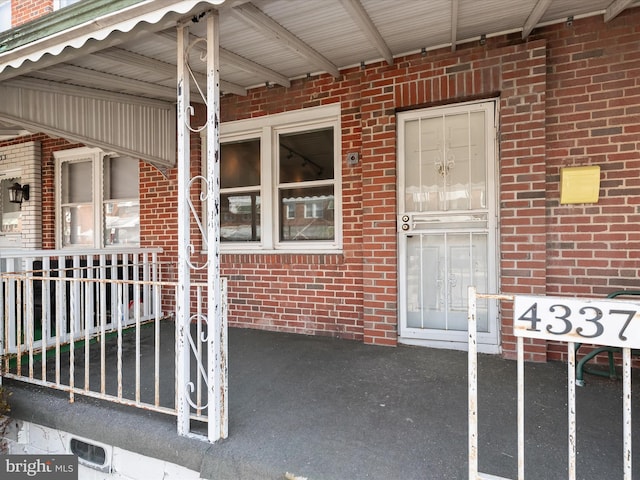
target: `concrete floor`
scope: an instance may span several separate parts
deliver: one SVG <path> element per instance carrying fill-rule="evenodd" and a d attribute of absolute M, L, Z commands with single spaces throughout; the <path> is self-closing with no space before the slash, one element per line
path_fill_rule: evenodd
<path fill-rule="evenodd" d="M 467 353 L 400 345 L 396 348 L 368 346 L 351 341 L 248 330 L 231 329 L 229 337 L 229 438 L 212 445 L 196 440 L 177 436 L 174 417 L 115 405 L 79 396 L 72 405 L 65 394 L 5 380 L 12 393 L 12 416 L 189 467 L 209 480 L 241 480 L 284 479 L 287 472 L 310 480 L 409 479 L 468 479 L 467 414 Z M 526 364 L 526 477 L 534 480 L 567 478 L 567 406 L 566 366 L 558 363 Z M 516 363 L 496 356 L 479 356 L 479 471 L 506 478 L 517 477 L 516 398 Z M 577 479 L 622 478 L 622 383 L 588 375 L 586 387 L 578 388 L 578 456 Z M 171 347 L 163 356 L 163 371 L 171 371 L 174 356 Z M 163 382 L 163 398 L 166 403 L 173 400 L 172 382 Z M 164 346 L 171 345 L 172 328 L 166 328 Z M 633 399 L 635 427 L 639 416 L 638 400 Z M 639 465 L 640 456 L 634 454 L 634 464 Z M 634 444 L 638 445 L 640 435 L 634 435 Z"/>

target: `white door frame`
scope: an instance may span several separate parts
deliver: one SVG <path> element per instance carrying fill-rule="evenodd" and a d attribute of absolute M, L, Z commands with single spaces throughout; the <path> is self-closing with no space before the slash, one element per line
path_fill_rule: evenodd
<path fill-rule="evenodd" d="M 407 233 L 402 227 L 406 228 L 405 195 L 404 129 L 406 121 L 435 115 L 450 114 L 481 110 L 485 111 L 487 122 L 486 142 L 487 174 L 487 242 L 489 249 L 495 244 L 495 249 L 488 251 L 488 291 L 497 291 L 499 282 L 498 274 L 499 258 L 498 213 L 498 175 L 497 140 L 498 102 L 494 100 L 485 100 L 399 113 L 397 118 L 398 134 L 397 142 L 398 148 L 397 156 L 398 180 L 398 282 L 398 334 L 400 343 L 451 349 L 468 350 L 467 331 L 453 331 L 421 329 L 407 327 L 406 293 L 407 289 Z M 500 323 L 498 304 L 489 303 L 489 331 L 478 333 L 478 351 L 485 353 L 500 353 Z M 415 229 L 414 234 L 426 233 Z M 413 223 L 413 216 L 410 215 L 409 223 Z"/>

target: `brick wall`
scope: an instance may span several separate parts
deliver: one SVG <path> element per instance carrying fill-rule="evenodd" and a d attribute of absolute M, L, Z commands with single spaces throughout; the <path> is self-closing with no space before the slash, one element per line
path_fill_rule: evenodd
<path fill-rule="evenodd" d="M 359 317 L 357 325 L 365 342 L 394 345 L 397 341 L 397 322 L 396 145 L 396 109 L 455 102 L 472 98 L 500 98 L 501 144 L 500 172 L 502 229 L 502 291 L 506 293 L 544 293 L 545 277 L 545 127 L 544 122 L 546 69 L 545 44 L 543 40 L 515 45 L 505 45 L 507 38 L 494 39 L 486 45 L 469 47 L 452 54 L 448 49 L 400 59 L 392 66 L 382 63 L 344 71 L 339 81 L 326 76 L 315 79 L 295 81 L 289 92 L 282 88 L 253 89 L 246 98 L 230 97 L 222 100 L 223 121 L 252 117 L 326 103 L 341 102 L 343 116 L 343 156 L 350 151 L 358 151 L 362 154 L 359 169 L 343 169 L 345 196 L 345 258 L 338 270 L 361 272 L 361 279 L 355 286 L 363 292 L 352 300 Z M 283 310 L 265 300 L 252 299 L 253 309 L 232 307 L 232 319 L 246 326 L 257 325 L 282 329 L 278 314 Z M 296 276 L 270 267 L 272 263 L 283 264 L 276 253 L 241 276 L 244 288 L 266 281 L 290 289 L 288 279 Z M 528 347 L 530 359 L 543 360 L 546 354 L 544 342 L 532 342 Z M 502 334 L 504 348 L 509 351 L 515 349 L 515 342 L 508 327 L 504 327 Z M 262 315 L 262 306 L 276 309 L 266 320 Z M 339 334 L 341 319 L 335 318 L 336 327 L 327 333 Z M 315 275 L 323 275 L 327 267 L 315 268 Z M 232 292 L 239 286 L 232 280 L 229 287 Z M 328 326 L 319 323 L 315 333 Z M 321 313 L 312 311 L 312 316 L 322 317 Z M 293 262 L 289 268 L 302 268 Z"/>
<path fill-rule="evenodd" d="M 580 295 L 601 298 L 618 289 L 638 289 L 640 285 L 638 274 L 640 266 L 640 61 L 640 8 L 627 11 L 605 25 L 599 16 L 582 20 L 569 27 L 562 25 L 546 29 L 545 36 L 548 42 L 548 90 L 546 111 L 547 145 L 547 293 L 554 295 Z M 559 177 L 562 166 L 600 165 L 601 169 L 600 199 L 597 204 L 559 205 Z M 567 357 L 564 348 L 550 343 L 549 358 L 554 360 Z"/>
<path fill-rule="evenodd" d="M 33 20 L 43 15 L 53 12 L 54 2 L 53 0 L 12 0 L 11 8 L 12 22 L 12 26 L 16 27 Z"/>

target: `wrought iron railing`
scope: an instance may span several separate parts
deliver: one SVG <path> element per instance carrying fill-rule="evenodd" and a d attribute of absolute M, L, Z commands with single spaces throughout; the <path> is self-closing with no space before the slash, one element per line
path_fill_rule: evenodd
<path fill-rule="evenodd" d="M 103 328 L 108 331 L 116 329 L 116 316 L 122 317 L 124 327 L 134 323 L 134 311 L 139 310 L 142 321 L 153 318 L 160 307 L 159 294 L 153 287 L 160 281 L 160 271 L 157 256 L 161 249 L 136 249 L 132 250 L 60 251 L 48 250 L 5 252 L 0 255 L 0 271 L 7 280 L 3 285 L 3 295 L 0 299 L 0 311 L 6 318 L 6 329 L 3 336 L 5 353 L 15 353 L 26 348 L 24 331 L 18 331 L 28 325 L 33 325 L 33 349 L 46 348 L 57 341 L 65 344 L 83 337 L 97 335 Z M 82 316 L 78 315 L 71 322 L 71 311 L 83 310 Z M 126 285 L 119 298 L 116 285 Z M 80 318 L 86 319 L 86 324 L 80 325 Z"/>
<path fill-rule="evenodd" d="M 191 322 L 187 332 L 179 332 L 179 322 L 175 322 L 175 311 L 163 310 L 163 304 L 175 308 L 178 291 L 178 282 L 162 280 L 162 268 L 157 262 L 157 251 L 114 253 L 102 251 L 97 253 L 36 255 L 20 258 L 3 258 L 5 268 L 9 265 L 13 271 L 0 272 L 0 369 L 3 377 L 69 392 L 71 402 L 77 394 L 174 415 L 178 415 L 179 391 L 187 391 L 190 410 L 187 414 L 193 420 L 208 421 L 208 383 L 209 357 L 208 350 L 207 283 L 190 284 Z M 191 361 L 188 375 L 178 374 L 178 342 L 187 343 Z M 222 319 L 226 329 L 226 281 L 221 281 Z M 35 265 L 43 268 L 38 270 L 26 269 Z M 177 387 L 179 383 L 188 385 L 187 389 Z"/>

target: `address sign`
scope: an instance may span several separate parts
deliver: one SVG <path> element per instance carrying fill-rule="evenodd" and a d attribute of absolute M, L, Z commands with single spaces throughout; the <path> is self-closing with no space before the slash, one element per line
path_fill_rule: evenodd
<path fill-rule="evenodd" d="M 617 300 L 596 300 L 576 298 L 540 296 L 514 296 L 514 335 L 522 337 L 571 342 L 640 349 L 640 303 Z"/>

